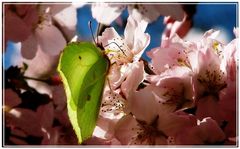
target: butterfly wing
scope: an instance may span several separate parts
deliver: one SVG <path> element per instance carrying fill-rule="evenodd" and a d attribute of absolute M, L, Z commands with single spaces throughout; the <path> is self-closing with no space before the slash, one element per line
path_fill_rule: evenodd
<path fill-rule="evenodd" d="M 104 85 L 109 63 L 107 59 L 103 56 L 100 50 L 91 43 L 85 42 L 79 43 L 70 43 L 64 50 L 61 56 L 59 61 L 58 70 L 63 81 L 67 97 L 67 101 L 68 113 L 70 120 L 80 143 L 85 140 L 91 136 L 95 127 L 98 116 L 100 106 L 101 102 L 102 92 Z"/>

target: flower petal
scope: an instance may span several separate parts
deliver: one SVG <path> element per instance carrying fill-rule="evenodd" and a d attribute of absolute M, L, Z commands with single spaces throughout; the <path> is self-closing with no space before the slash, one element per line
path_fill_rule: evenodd
<path fill-rule="evenodd" d="M 122 145 L 127 145 L 131 143 L 133 137 L 137 135 L 137 128 L 136 130 L 138 124 L 136 120 L 130 115 L 128 115 L 124 116 L 122 119 L 121 118 L 118 122 L 115 129 L 115 134 L 116 138 L 120 141 Z"/>
<path fill-rule="evenodd" d="M 61 32 L 55 26 L 51 25 L 47 25 L 43 24 L 43 26 L 36 29 L 36 36 L 42 50 L 47 53 L 51 55 L 57 55 L 63 50 L 66 45 L 66 41 Z"/>
<path fill-rule="evenodd" d="M 75 29 L 77 22 L 77 13 L 76 8 L 72 6 L 69 6 L 65 8 L 53 15 L 53 18 L 59 23 L 61 27 L 66 27 L 71 30 L 75 30 Z M 53 7 L 51 7 L 51 10 L 56 8 L 58 6 L 53 5 Z"/>
<path fill-rule="evenodd" d="M 27 39 L 22 42 L 21 51 L 22 56 L 27 59 L 31 59 L 35 57 L 38 47 L 39 46 L 35 35 L 33 34 L 31 34 Z"/>
<path fill-rule="evenodd" d="M 20 18 L 14 13 L 8 9 L 7 8 L 5 15 L 5 31 L 4 36 L 5 34 L 5 39 L 6 41 L 9 40 L 16 42 L 23 41 L 27 39 L 27 38 L 31 33 L 31 28 Z M 17 23 L 17 28 L 16 26 Z"/>
<path fill-rule="evenodd" d="M 149 124 L 150 123 L 155 119 L 158 114 L 158 103 L 156 99 L 155 98 L 154 90 L 154 86 L 149 85 L 144 88 L 145 89 L 139 89 L 141 90 L 132 93 L 127 100 L 128 100 L 128 105 L 127 105 L 129 109 L 136 118 L 137 119 L 143 121 L 144 121 Z"/>
<path fill-rule="evenodd" d="M 206 117 L 210 117 L 217 121 L 218 122 L 220 122 L 220 113 L 219 113 L 221 109 L 219 109 L 218 103 L 218 99 L 216 97 L 210 96 L 206 96 L 208 97 L 204 97 L 198 100 L 197 104 L 197 108 L 196 115 L 199 119 L 202 119 Z"/>
<path fill-rule="evenodd" d="M 126 41 L 121 37 L 119 35 L 115 30 L 113 27 L 109 27 L 111 28 L 106 28 L 104 32 L 103 31 L 102 36 L 99 36 L 99 40 L 102 44 L 105 49 L 105 52 L 110 60 L 112 64 L 116 62 L 117 64 L 130 63 L 132 62 L 134 56 L 131 50 L 126 43 Z"/>
<path fill-rule="evenodd" d="M 23 130 L 29 135 L 35 136 L 37 137 L 41 137 L 43 134 L 41 130 L 41 127 L 39 122 L 38 119 L 36 112 L 33 111 L 28 109 L 18 108 L 13 108 L 15 109 L 11 109 L 7 114 L 7 119 L 10 124 Z"/>
<path fill-rule="evenodd" d="M 41 127 L 46 128 L 50 128 L 52 126 L 54 118 L 54 110 L 53 103 L 51 102 L 48 104 L 39 106 L 37 110 L 37 114 L 38 120 L 41 125 Z"/>
<path fill-rule="evenodd" d="M 122 82 L 121 89 L 126 98 L 127 98 L 131 95 L 128 95 L 132 92 L 135 92 L 137 90 L 138 86 L 141 82 L 142 81 L 144 76 L 143 77 L 144 73 L 144 66 L 142 61 L 140 62 L 133 63 L 130 67 L 131 71 L 127 76 L 126 79 L 123 83 Z"/>
<path fill-rule="evenodd" d="M 4 95 L 5 99 L 4 97 L 4 104 L 9 107 L 11 108 L 16 106 L 20 104 L 22 102 L 18 95 L 15 93 L 17 92 L 15 92 L 11 89 L 5 89 L 4 92 L 5 92 Z"/>
<path fill-rule="evenodd" d="M 144 33 L 148 24 L 146 21 L 142 20 L 138 22 L 137 20 L 136 20 L 130 15 L 128 18 L 127 24 L 125 29 L 124 34 L 125 40 L 128 46 L 131 50 L 134 55 L 135 55 L 134 58 L 135 61 L 139 60 L 141 56 L 144 51 L 145 48 L 149 45 L 150 41 L 150 35 L 146 33 Z M 136 56 L 137 55 L 139 56 Z"/>
<path fill-rule="evenodd" d="M 110 25 L 122 12 L 125 8 L 125 6 L 123 5 L 118 4 L 102 3 L 96 3 L 92 4 L 92 6 L 91 11 L 92 9 L 92 14 L 93 18 L 95 18 L 98 22 L 106 25 Z"/>
<path fill-rule="evenodd" d="M 205 118 L 196 126 L 195 127 L 183 129 L 182 133 L 178 133 L 176 137 L 176 144 L 181 144 L 188 145 L 192 144 L 197 145 L 204 144 L 208 145 L 223 141 L 225 139 L 225 135 L 221 129 L 218 125 L 213 119 L 209 118 Z M 212 133 L 209 133 L 210 132 Z"/>

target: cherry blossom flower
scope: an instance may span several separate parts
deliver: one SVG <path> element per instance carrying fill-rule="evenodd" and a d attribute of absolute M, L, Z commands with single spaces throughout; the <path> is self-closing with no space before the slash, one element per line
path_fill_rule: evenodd
<path fill-rule="evenodd" d="M 203 43 L 200 44 L 198 48 L 199 48 L 197 63 L 196 67 L 193 69 L 194 73 L 193 79 L 194 85 L 195 90 L 197 98 L 201 98 L 201 96 L 212 94 L 210 95 L 216 95 L 220 92 L 219 91 L 226 87 L 226 69 L 223 65 L 223 62 L 221 56 L 222 49 L 221 44 L 215 40 L 211 40 L 211 36 L 215 36 L 214 34 L 218 33 L 216 32 L 215 32 L 210 31 L 206 32 L 202 41 Z"/>
<path fill-rule="evenodd" d="M 150 23 L 154 21 L 161 15 L 167 16 L 171 16 L 176 20 L 180 20 L 183 18 L 184 12 L 181 6 L 182 5 L 174 4 L 169 5 L 167 4 L 129 4 L 128 6 L 127 4 L 128 11 L 131 16 L 138 21 L 144 20 Z M 96 4 L 92 4 L 92 16 L 99 22 L 108 25 L 112 23 L 122 12 L 126 7 L 127 6 L 123 4 L 105 3 L 94 3 Z"/>
<path fill-rule="evenodd" d="M 5 41 L 10 40 L 17 42 L 22 42 L 21 52 L 23 57 L 28 59 L 32 59 L 36 55 L 36 51 L 40 48 L 45 52 L 51 55 L 58 55 L 64 47 L 68 41 L 72 38 L 75 33 L 76 19 L 76 8 L 70 5 L 49 5 L 45 4 L 41 5 L 24 5 L 20 4 L 12 5 L 8 4 L 10 5 L 6 5 L 6 19 L 5 23 L 6 29 L 5 35 L 7 36 Z M 18 24 L 20 28 L 16 30 L 15 24 Z M 14 12 L 15 8 L 18 11 Z"/>
<path fill-rule="evenodd" d="M 154 90 L 156 96 L 157 94 L 159 104 L 163 104 L 163 106 L 168 107 L 170 111 L 168 112 L 173 112 L 175 111 L 184 109 L 189 108 L 194 106 L 194 91 L 193 89 L 191 79 L 192 81 L 192 74 L 191 70 L 185 67 L 176 67 L 166 71 L 160 75 L 151 75 L 147 77 L 147 80 L 152 84 L 150 85 L 155 85 L 155 89 Z"/>
<path fill-rule="evenodd" d="M 214 119 L 218 124 L 224 131 L 227 138 L 236 136 L 236 58 L 237 48 L 236 43 L 237 39 L 235 39 L 227 45 L 223 45 L 215 40 L 209 39 L 204 39 L 208 43 L 200 49 L 199 56 L 198 69 L 196 69 L 194 77 L 193 75 L 194 86 L 196 93 L 196 104 L 197 108 L 196 112 L 196 116 L 201 119 L 206 117 L 210 117 Z M 208 32 L 204 35 L 211 37 L 213 32 Z"/>
<path fill-rule="evenodd" d="M 145 84 L 146 87 L 142 88 L 139 88 L 139 84 L 143 82 L 144 75 L 144 69 L 143 63 L 139 62 L 140 67 L 135 67 L 133 73 L 129 75 L 122 85 L 121 88 L 126 98 L 126 115 L 121 118 L 117 123 L 115 127 L 115 136 L 122 144 L 127 145 L 132 145 L 136 144 L 140 145 L 143 144 L 147 145 L 160 144 L 167 144 L 170 136 L 172 136 L 181 128 L 186 125 L 193 125 L 195 120 L 187 116 L 178 116 L 170 112 L 174 112 L 176 107 L 174 108 L 170 108 L 165 104 L 159 104 L 160 98 L 158 95 L 159 89 L 160 88 L 151 84 Z"/>
<path fill-rule="evenodd" d="M 115 89 L 120 86 L 121 83 L 131 71 L 131 64 L 139 60 L 144 50 L 148 45 L 150 41 L 150 36 L 146 33 L 143 32 L 145 31 L 147 24 L 148 23 L 143 20 L 139 22 L 130 16 L 129 16 L 127 24 L 124 33 L 124 38 L 120 37 L 116 31 L 111 27 L 112 28 L 108 28 L 101 34 L 103 35 L 98 37 L 99 41 L 105 48 L 106 55 L 108 56 L 112 65 L 110 69 L 110 72 L 108 76 L 110 83 L 112 89 Z"/>
<path fill-rule="evenodd" d="M 112 119 L 119 120 L 125 113 L 126 98 L 122 95 L 119 88 L 124 80 L 137 69 L 139 69 L 139 65 L 138 60 L 146 47 L 149 43 L 149 35 L 144 33 L 147 23 L 144 21 L 138 22 L 129 16 L 127 25 L 125 29 L 125 39 L 121 38 L 113 28 L 107 28 L 99 38 L 98 38 L 100 42 L 105 48 L 106 53 L 110 60 L 113 64 L 110 69 L 107 80 L 107 84 L 104 90 L 100 112 L 100 114 L 103 118 L 111 120 Z M 104 126 L 98 126 L 102 129 L 109 135 L 109 131 L 102 128 Z M 143 63 L 141 63 L 141 68 L 143 71 Z M 101 138 L 104 139 L 106 142 L 106 138 Z M 139 36 L 133 36 L 137 34 Z M 108 141 L 109 143 L 109 138 Z"/>
<path fill-rule="evenodd" d="M 194 68 L 196 64 L 197 51 L 197 47 L 196 43 L 185 41 L 182 40 L 179 36 L 175 34 L 171 38 L 165 39 L 163 39 L 161 46 L 153 49 L 151 51 L 147 52 L 147 54 L 151 59 L 151 63 L 152 61 L 151 67 L 154 73 L 159 74 L 160 74 L 169 69 L 179 66 L 187 67 L 190 69 Z"/>
<path fill-rule="evenodd" d="M 128 102 L 123 94 L 120 89 L 117 89 L 113 90 L 108 83 L 110 82 L 108 80 L 103 93 L 102 103 L 100 108 L 100 112 L 96 128 L 95 129 L 93 135 L 93 137 L 89 139 L 86 143 L 89 143 L 95 140 L 96 140 L 97 144 L 102 144 L 109 145 L 113 143 L 121 144 L 120 143 L 115 137 L 114 132 L 115 126 L 119 119 L 121 119 L 125 114 L 129 112 L 127 106 Z M 129 73 L 129 75 L 136 74 L 138 74 L 140 81 L 143 76 L 143 63 L 141 62 L 137 62 L 133 64 L 132 63 L 131 73 Z M 126 81 L 122 83 L 124 84 L 125 82 L 129 82 L 128 77 L 127 77 Z M 132 85 L 137 85 L 136 88 L 138 85 L 133 82 Z"/>
<path fill-rule="evenodd" d="M 215 97 L 211 96 L 211 98 L 205 99 L 199 99 L 198 105 L 198 109 L 196 115 L 200 117 L 203 117 L 210 116 L 213 118 L 222 126 L 225 133 L 227 137 L 231 137 L 236 136 L 236 71 L 236 54 L 238 50 L 236 44 L 238 39 L 235 39 L 223 48 L 225 49 L 222 51 L 223 55 L 222 63 L 225 70 L 225 88 L 221 88 L 216 91 L 215 96 Z M 212 91 L 215 88 L 211 87 Z M 210 110 L 205 111 L 207 110 L 206 109 L 212 109 Z"/>
<path fill-rule="evenodd" d="M 124 145 L 163 145 L 170 144 L 172 137 L 185 127 L 195 126 L 193 125 L 197 122 L 196 121 L 191 115 L 183 115 L 169 114 L 164 117 L 160 118 L 157 114 L 151 121 L 139 120 L 138 117 L 130 114 L 129 114 L 120 119 L 119 121 L 117 125 L 116 124 L 115 134 L 116 138 Z"/>
<path fill-rule="evenodd" d="M 37 5 L 28 5 L 24 4 L 18 5 L 6 4 L 4 5 L 5 19 L 5 34 L 4 32 L 5 38 L 5 42 L 9 40 L 16 42 L 22 41 L 26 40 L 31 33 L 33 28 L 37 25 L 38 21 L 38 18 Z M 16 29 L 16 25 L 17 23 L 18 27 Z"/>
<path fill-rule="evenodd" d="M 75 31 L 76 19 L 76 10 L 73 6 L 67 5 L 40 5 L 40 10 L 39 14 L 40 14 L 39 22 L 36 28 L 32 31 L 30 36 L 25 40 L 23 41 L 21 50 L 23 57 L 30 59 L 32 59 L 35 55 L 37 50 L 40 48 L 46 53 L 50 54 L 51 55 L 58 55 L 60 52 L 65 46 L 68 40 L 69 41 L 73 36 Z"/>

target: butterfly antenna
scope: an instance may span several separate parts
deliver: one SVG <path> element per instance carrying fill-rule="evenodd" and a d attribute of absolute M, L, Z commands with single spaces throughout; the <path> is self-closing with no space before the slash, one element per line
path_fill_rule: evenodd
<path fill-rule="evenodd" d="M 126 54 L 121 47 L 122 46 L 120 46 L 115 42 L 111 42 L 103 46 L 104 48 L 112 44 L 115 44 L 126 57 L 127 55 Z"/>
<path fill-rule="evenodd" d="M 100 23 L 98 23 L 97 32 L 96 39 L 97 37 L 97 43 L 99 43 L 98 36 L 100 33 L 99 34 Z"/>
<path fill-rule="evenodd" d="M 88 25 L 90 29 L 93 40 L 95 44 L 96 46 L 97 44 L 97 42 L 95 40 L 92 29 L 92 22 L 90 21 L 89 20 Z"/>

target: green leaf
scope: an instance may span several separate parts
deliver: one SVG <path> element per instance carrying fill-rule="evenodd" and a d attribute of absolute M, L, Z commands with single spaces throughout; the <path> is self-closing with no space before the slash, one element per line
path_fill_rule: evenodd
<path fill-rule="evenodd" d="M 95 46 L 91 43 L 85 42 L 79 43 L 71 43 L 64 49 L 59 61 L 58 70 L 63 81 L 64 86 L 67 97 L 67 102 L 68 114 L 72 125 L 74 129 L 80 143 L 92 136 L 93 131 L 95 127 L 99 112 L 101 102 L 102 94 L 109 65 L 109 62 L 107 58 L 105 58 L 100 49 Z"/>

